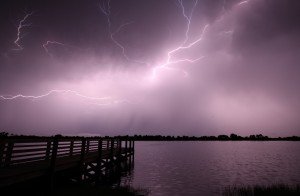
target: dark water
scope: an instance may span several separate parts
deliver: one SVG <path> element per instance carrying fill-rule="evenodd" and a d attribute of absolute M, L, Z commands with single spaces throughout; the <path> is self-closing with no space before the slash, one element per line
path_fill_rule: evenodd
<path fill-rule="evenodd" d="M 148 189 L 151 195 L 220 195 L 224 187 L 230 185 L 267 185 L 277 183 L 282 183 L 290 185 L 300 184 L 300 142 L 244 142 L 213 142 L 205 141 L 203 142 L 136 142 L 135 149 L 135 165 L 132 174 L 122 179 L 122 183 L 137 188 Z"/>

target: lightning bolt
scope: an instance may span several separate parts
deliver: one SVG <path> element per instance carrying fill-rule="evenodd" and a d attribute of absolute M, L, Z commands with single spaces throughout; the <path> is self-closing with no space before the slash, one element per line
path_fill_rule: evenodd
<path fill-rule="evenodd" d="M 184 76 L 188 76 L 188 73 L 185 71 L 170 66 L 173 64 L 175 64 L 183 62 L 193 63 L 200 60 L 204 58 L 204 56 L 200 56 L 199 58 L 193 59 L 188 59 L 188 58 L 176 60 L 172 60 L 172 56 L 174 56 L 178 51 L 183 50 L 189 49 L 198 44 L 202 41 L 205 33 L 209 27 L 209 24 L 206 24 L 203 29 L 198 38 L 194 41 L 188 44 L 190 27 L 194 10 L 198 3 L 198 0 L 194 0 L 194 4 L 191 10 L 190 16 L 189 17 L 186 13 L 185 7 L 183 3 L 183 0 L 178 0 L 182 13 L 183 17 L 186 19 L 187 23 L 186 31 L 185 32 L 185 38 L 181 44 L 178 47 L 171 50 L 167 52 L 167 58 L 165 62 L 158 65 L 152 68 L 152 74 L 150 78 L 150 79 L 154 80 L 157 76 L 158 72 L 163 69 L 172 70 L 178 70 L 182 72 L 183 72 Z M 237 4 L 239 6 L 245 4 L 246 4 L 250 1 L 248 0 L 244 0 L 246 1 L 242 1 Z M 223 13 L 226 11 L 225 8 L 226 0 L 223 1 L 222 9 Z M 226 34 L 232 35 L 233 31 L 225 31 L 227 32 L 223 32 Z M 223 20 L 223 14 L 220 19 L 216 21 L 219 22 Z"/>
<path fill-rule="evenodd" d="M 42 46 L 47 54 L 52 58 L 53 58 L 53 57 L 52 53 L 49 52 L 48 45 L 53 44 L 64 46 L 65 46 L 65 44 L 55 41 L 48 41 L 46 42 L 42 45 Z"/>
<path fill-rule="evenodd" d="M 20 99 L 20 98 L 32 100 L 32 101 L 41 99 L 49 96 L 52 94 L 72 94 L 80 98 L 84 99 L 85 100 L 81 102 L 88 105 L 105 106 L 106 106 L 118 104 L 137 104 L 126 99 L 115 99 L 111 97 L 99 97 L 87 96 L 76 91 L 72 90 L 58 90 L 54 89 L 49 91 L 44 94 L 34 96 L 32 95 L 26 95 L 20 94 L 12 96 L 13 95 L 0 95 L 0 99 L 5 100 L 13 100 Z"/>
<path fill-rule="evenodd" d="M 30 23 L 26 23 L 26 20 L 32 15 L 33 15 L 34 12 L 30 12 L 32 13 L 28 13 L 23 17 L 24 18 L 20 20 L 17 28 L 17 37 L 15 41 L 14 40 L 14 44 L 18 47 L 12 50 L 23 50 L 23 48 L 19 42 L 20 42 L 23 37 L 22 38 L 21 32 L 24 27 L 30 27 L 31 25 Z"/>
<path fill-rule="evenodd" d="M 191 48 L 196 45 L 201 43 L 206 32 L 209 27 L 209 24 L 205 24 L 200 34 L 196 40 L 189 42 L 189 35 L 193 12 L 197 5 L 198 0 L 194 0 L 194 3 L 189 16 L 186 13 L 186 9 L 183 3 L 183 0 L 178 0 L 179 6 L 181 8 L 181 12 L 186 21 L 186 28 L 183 41 L 176 47 L 166 52 L 166 61 L 157 65 L 152 68 L 152 73 L 151 78 L 154 79 L 156 78 L 158 73 L 161 69 L 181 71 L 185 75 L 183 76 L 188 76 L 188 73 L 184 70 L 172 67 L 173 64 L 183 63 L 181 62 L 193 63 L 200 60 L 204 58 L 204 55 L 194 59 L 184 58 L 173 60 L 177 52 Z M 85 95 L 73 90 L 58 90 L 54 89 L 49 91 L 44 94 L 38 95 L 37 96 L 31 95 L 25 95 L 21 94 L 15 95 L 0 95 L 0 99 L 5 100 L 13 100 L 21 98 L 26 99 L 32 100 L 36 100 L 44 98 L 53 94 L 72 94 L 85 100 L 87 104 L 103 106 L 114 104 L 127 103 L 134 104 L 128 100 L 124 99 L 114 99 L 110 97 L 94 97 Z M 108 26 L 109 28 L 110 38 L 122 51 L 123 56 L 129 61 L 138 62 L 140 61 L 133 60 L 126 55 L 126 50 L 124 46 L 117 41 L 114 37 L 119 32 L 128 25 L 129 25 L 133 22 L 126 23 L 119 26 L 116 31 L 112 32 L 111 30 L 110 7 L 110 0 L 108 0 L 106 5 L 104 2 L 100 8 L 102 12 L 107 18 Z M 23 48 L 19 43 L 21 36 L 21 29 L 31 25 L 26 23 L 26 20 L 34 13 L 29 13 L 21 20 L 18 27 L 18 31 L 17 38 L 14 43 L 18 46 L 18 50 L 22 50 Z M 65 45 L 59 42 L 53 41 L 48 41 L 42 45 L 44 49 L 51 57 L 51 54 L 47 47 L 50 44 Z M 243 1 L 235 5 L 241 5 L 245 4 L 249 2 L 249 0 Z M 225 34 L 232 34 L 233 31 L 226 31 Z M 140 62 L 142 63 L 146 64 L 148 63 Z"/>
<path fill-rule="evenodd" d="M 183 76 L 188 76 L 188 73 L 184 70 L 180 69 L 170 66 L 170 65 L 184 62 L 193 63 L 205 57 L 202 56 L 201 57 L 194 59 L 190 59 L 186 58 L 177 60 L 172 60 L 172 56 L 177 52 L 181 50 L 187 49 L 192 47 L 201 41 L 204 33 L 208 26 L 209 25 L 205 25 L 201 34 L 198 39 L 191 43 L 187 44 L 188 40 L 189 40 L 189 36 L 191 21 L 194 10 L 198 4 L 198 0 L 194 0 L 194 3 L 189 16 L 187 15 L 185 7 L 183 3 L 183 0 L 178 0 L 179 5 L 183 16 L 187 22 L 187 28 L 186 26 L 185 36 L 184 40 L 180 43 L 178 47 L 167 52 L 167 57 L 165 62 L 160 64 L 156 66 L 153 66 L 152 71 L 151 79 L 152 79 L 156 78 L 158 71 L 162 69 L 180 71 L 185 75 Z M 133 59 L 132 59 L 126 54 L 126 50 L 124 46 L 119 42 L 115 39 L 115 35 L 121 31 L 122 29 L 128 25 L 132 24 L 133 22 L 126 23 L 119 26 L 119 27 L 116 31 L 112 32 L 111 27 L 112 26 L 111 19 L 111 0 L 107 0 L 109 1 L 101 1 L 99 6 L 102 13 L 106 16 L 107 20 L 110 37 L 113 43 L 117 46 L 122 50 L 122 54 L 127 61 L 135 62 L 136 63 L 145 64 L 149 66 L 149 63 Z"/>
<path fill-rule="evenodd" d="M 111 14 L 111 5 L 110 7 L 111 0 L 107 0 L 109 1 L 100 1 L 100 6 L 99 6 L 101 11 L 105 16 L 107 19 L 108 28 L 109 34 L 111 40 L 115 45 L 121 49 L 123 57 L 128 61 L 135 63 L 149 65 L 147 62 L 142 61 L 130 58 L 127 54 L 126 52 L 126 48 L 115 38 L 115 35 L 119 33 L 122 29 L 129 25 L 133 23 L 133 21 L 125 23 L 121 25 L 114 31 L 112 31 Z"/>
<path fill-rule="evenodd" d="M 172 60 L 172 56 L 174 56 L 178 51 L 188 49 L 201 42 L 206 31 L 209 26 L 208 24 L 204 26 L 204 27 L 198 38 L 194 41 L 190 43 L 188 43 L 191 22 L 194 10 L 198 4 L 198 0 L 195 0 L 189 17 L 186 13 L 186 9 L 183 3 L 183 0 L 178 0 L 182 13 L 183 17 L 186 19 L 187 25 L 185 33 L 185 39 L 175 48 L 167 52 L 167 58 L 165 62 L 153 67 L 152 70 L 152 74 L 150 78 L 152 79 L 152 80 L 156 78 L 159 70 L 164 69 L 171 70 L 175 70 L 183 72 L 184 76 L 188 76 L 188 74 L 186 71 L 176 68 L 172 67 L 171 65 L 180 63 L 184 62 L 193 63 L 200 60 L 204 58 L 204 56 L 201 56 L 195 59 L 191 59 L 187 58 L 176 60 Z"/>
<path fill-rule="evenodd" d="M 99 100 L 108 99 L 111 97 L 100 97 L 102 98 L 96 97 L 92 97 L 83 95 L 76 91 L 70 90 L 50 90 L 50 91 L 44 94 L 36 96 L 28 95 L 24 95 L 20 94 L 13 96 L 9 95 L 5 96 L 4 95 L 0 95 L 1 98 L 4 99 L 10 100 L 19 98 L 34 99 L 40 99 L 55 93 L 71 93 L 79 97 L 92 100 Z"/>
<path fill-rule="evenodd" d="M 49 91 L 44 94 L 39 95 L 35 96 L 31 95 L 26 95 L 20 94 L 12 96 L 13 95 L 0 95 L 0 98 L 4 100 L 13 100 L 21 98 L 32 100 L 38 100 L 46 97 L 51 95 L 52 94 L 72 94 L 76 96 L 85 100 L 86 100 L 84 103 L 102 106 L 107 105 L 122 103 L 127 102 L 125 103 L 130 103 L 130 102 L 124 99 L 122 100 L 117 100 L 110 97 L 97 97 L 87 96 L 76 91 L 72 90 L 58 90 L 54 89 Z"/>

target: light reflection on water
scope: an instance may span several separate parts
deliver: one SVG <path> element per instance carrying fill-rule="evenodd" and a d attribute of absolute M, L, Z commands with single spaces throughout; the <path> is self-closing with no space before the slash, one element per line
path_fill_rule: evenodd
<path fill-rule="evenodd" d="M 131 186 L 138 189 L 148 189 L 151 195 L 219 195 L 222 191 L 223 187 L 231 185 L 267 185 L 277 183 L 282 183 L 291 185 L 300 184 L 300 142 L 281 142 L 283 141 L 265 142 L 230 141 L 222 142 L 213 141 L 189 142 L 183 142 L 178 141 L 174 142 L 136 142 L 135 149 L 135 160 L 134 169 L 131 175 L 122 178 L 122 184 Z"/>

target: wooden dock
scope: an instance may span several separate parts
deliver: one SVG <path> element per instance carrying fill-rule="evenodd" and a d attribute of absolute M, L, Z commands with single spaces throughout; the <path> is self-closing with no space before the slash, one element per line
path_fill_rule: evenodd
<path fill-rule="evenodd" d="M 90 182 L 95 183 L 100 182 L 105 179 L 116 170 L 123 170 L 130 169 L 134 160 L 134 141 L 130 140 L 122 140 L 113 138 L 89 137 L 6 137 L 0 139 L 0 187 L 4 187 L 37 178 L 44 177 L 49 180 L 50 187 L 53 187 L 55 183 L 55 178 L 57 174 L 62 174 L 67 175 L 74 180 L 80 182 Z"/>

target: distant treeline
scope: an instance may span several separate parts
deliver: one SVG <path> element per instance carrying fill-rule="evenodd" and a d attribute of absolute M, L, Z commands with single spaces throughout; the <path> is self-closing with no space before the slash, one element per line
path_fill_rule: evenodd
<path fill-rule="evenodd" d="M 200 137 L 194 136 L 173 136 L 153 135 L 144 135 L 124 136 L 118 136 L 116 137 L 124 139 L 131 138 L 137 141 L 300 141 L 300 137 L 299 136 L 281 137 L 273 138 L 260 134 L 243 137 L 233 133 L 228 136 L 229 135 L 208 136 L 198 136 Z"/>
<path fill-rule="evenodd" d="M 127 135 L 109 136 L 103 136 L 101 137 L 107 139 L 111 138 L 140 141 L 300 141 L 300 136 L 280 137 L 273 138 L 271 137 L 265 136 L 261 134 L 247 136 L 243 137 L 233 133 L 229 135 L 207 136 L 173 136 L 167 135 L 169 136 L 157 135 L 135 135 L 131 136 Z M 10 134 L 7 132 L 0 132 L 0 138 L 11 137 L 28 137 L 35 138 L 33 137 L 38 137 L 40 136 L 30 135 L 18 135 Z M 77 138 L 81 136 L 71 136 L 56 135 L 50 137 L 73 137 Z M 101 136 L 97 136 L 93 137 L 89 137 L 87 138 L 92 138 L 99 137 Z"/>

